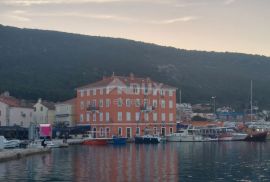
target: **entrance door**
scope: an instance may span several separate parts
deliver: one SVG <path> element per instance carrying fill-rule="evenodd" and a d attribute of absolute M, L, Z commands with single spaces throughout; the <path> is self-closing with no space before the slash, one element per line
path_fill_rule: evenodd
<path fill-rule="evenodd" d="M 162 127 L 161 131 L 161 135 L 164 136 L 166 135 L 166 128 L 164 127 Z"/>
<path fill-rule="evenodd" d="M 126 128 L 126 136 L 127 138 L 131 138 L 132 137 L 131 128 L 127 127 L 129 128 Z"/>
<path fill-rule="evenodd" d="M 96 138 L 96 128 L 93 128 L 93 138 Z"/>

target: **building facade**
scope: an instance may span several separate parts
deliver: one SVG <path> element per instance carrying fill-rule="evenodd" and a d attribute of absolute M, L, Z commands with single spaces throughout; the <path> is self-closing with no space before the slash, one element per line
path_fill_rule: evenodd
<path fill-rule="evenodd" d="M 13 126 L 15 125 L 23 127 L 29 127 L 30 123 L 33 122 L 33 115 L 34 111 L 33 106 L 31 103 L 27 102 L 24 100 L 20 100 L 14 97 L 10 96 L 8 92 L 4 92 L 6 93 L 0 95 L 0 126 Z"/>
<path fill-rule="evenodd" d="M 77 89 L 76 107 L 77 121 L 77 125 L 83 125 L 90 124 L 92 131 L 95 131 L 98 135 L 110 137 L 113 135 L 118 135 L 130 138 L 136 135 L 142 135 L 147 132 L 155 134 L 165 135 L 176 131 L 176 88 L 160 83 L 153 81 L 149 78 L 137 78 L 132 74 L 128 77 L 112 76 L 91 84 L 78 88 Z"/>
<path fill-rule="evenodd" d="M 37 124 L 54 124 L 55 120 L 55 104 L 53 102 L 43 101 L 41 100 L 43 99 L 38 99 L 38 102 L 33 106 L 34 108 L 34 122 Z"/>
<path fill-rule="evenodd" d="M 75 124 L 75 109 L 76 99 L 69 99 L 71 100 L 67 100 L 67 101 L 55 104 L 55 108 L 56 114 L 55 112 L 56 123 L 59 123 L 64 124 L 70 126 L 74 126 Z"/>

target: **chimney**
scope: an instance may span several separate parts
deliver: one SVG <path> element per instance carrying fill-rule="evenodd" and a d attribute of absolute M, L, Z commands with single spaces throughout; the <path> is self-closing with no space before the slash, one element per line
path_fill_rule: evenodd
<path fill-rule="evenodd" d="M 42 101 L 42 99 L 40 97 L 38 100 L 38 103 L 41 103 Z"/>

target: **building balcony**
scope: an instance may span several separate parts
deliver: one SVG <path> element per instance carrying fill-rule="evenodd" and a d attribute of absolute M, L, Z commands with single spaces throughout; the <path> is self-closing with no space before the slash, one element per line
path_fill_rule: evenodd
<path fill-rule="evenodd" d="M 150 112 L 155 110 L 155 107 L 153 106 L 146 106 L 142 105 L 141 107 L 140 105 L 140 110 L 143 112 Z"/>
<path fill-rule="evenodd" d="M 99 111 L 99 107 L 95 106 L 88 106 L 86 109 L 86 110 L 91 112 L 95 112 Z"/>

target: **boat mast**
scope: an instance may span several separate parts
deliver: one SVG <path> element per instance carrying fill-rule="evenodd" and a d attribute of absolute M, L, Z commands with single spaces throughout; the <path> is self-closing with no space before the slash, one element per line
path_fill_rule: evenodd
<path fill-rule="evenodd" d="M 181 123 L 181 88 L 179 91 L 179 119 Z"/>
<path fill-rule="evenodd" d="M 252 122 L 253 106 L 253 100 L 252 102 L 253 98 L 253 80 L 251 80 L 251 84 L 250 93 L 251 93 L 250 98 L 251 109 L 250 107 L 251 111 L 250 114 L 251 112 L 250 121 Z"/>

